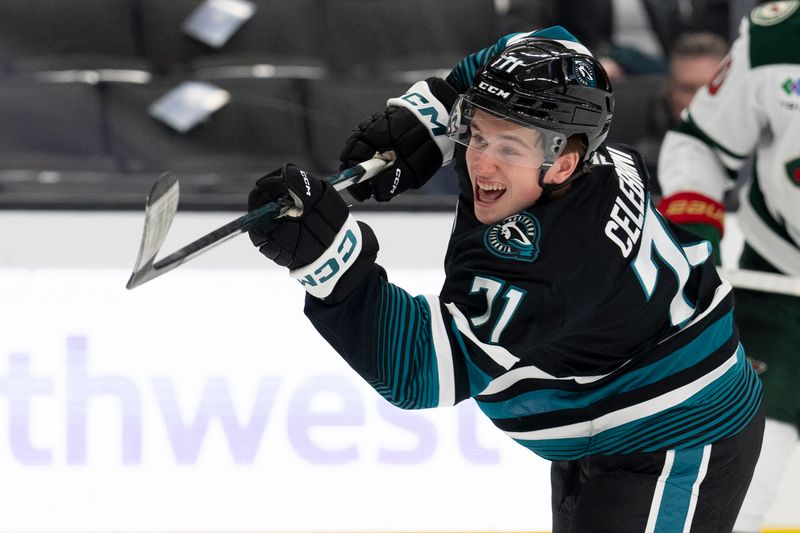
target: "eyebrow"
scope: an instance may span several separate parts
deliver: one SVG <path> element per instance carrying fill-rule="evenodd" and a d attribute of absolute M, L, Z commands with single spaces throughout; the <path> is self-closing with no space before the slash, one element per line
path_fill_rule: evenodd
<path fill-rule="evenodd" d="M 532 148 L 532 146 L 528 144 L 528 142 L 513 135 L 509 134 L 504 134 L 499 136 L 501 140 L 502 139 L 517 143 L 526 148 Z"/>
<path fill-rule="evenodd" d="M 535 145 L 529 145 L 526 141 L 515 135 L 506 133 L 494 136 L 502 140 L 504 140 L 518 144 L 525 148 L 535 148 Z M 481 129 L 479 125 L 475 125 L 474 120 L 472 129 L 478 131 L 478 133 L 482 133 Z"/>

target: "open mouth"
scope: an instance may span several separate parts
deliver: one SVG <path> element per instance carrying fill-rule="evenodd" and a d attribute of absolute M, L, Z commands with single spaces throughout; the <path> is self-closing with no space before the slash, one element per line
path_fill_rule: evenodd
<path fill-rule="evenodd" d="M 476 182 L 474 194 L 476 201 L 484 203 L 492 203 L 499 199 L 506 191 L 506 186 L 496 183 L 490 183 Z"/>

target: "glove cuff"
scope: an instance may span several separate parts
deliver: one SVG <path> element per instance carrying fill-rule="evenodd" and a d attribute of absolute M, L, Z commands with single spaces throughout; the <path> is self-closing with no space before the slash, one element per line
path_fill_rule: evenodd
<path fill-rule="evenodd" d="M 353 215 L 348 215 L 347 219 L 333 240 L 332 244 L 313 262 L 300 268 L 290 271 L 291 277 L 297 279 L 307 292 L 317 298 L 323 299 L 332 293 L 337 283 L 347 271 L 356 261 L 361 252 L 363 240 L 361 230 Z"/>
<path fill-rule="evenodd" d="M 433 84 L 427 80 L 417 82 L 402 96 L 389 99 L 386 106 L 402 107 L 410 110 L 426 128 L 442 154 L 442 164 L 449 162 L 453 157 L 455 143 L 446 136 L 447 126 L 450 109 L 454 103 L 456 94 L 454 89 L 448 85 L 447 86 L 454 94 L 442 94 L 440 99 L 432 90 Z M 447 93 L 438 83 L 437 92 Z M 435 78 L 430 81 L 436 82 Z"/>
<path fill-rule="evenodd" d="M 680 225 L 693 224 L 698 224 L 710 226 L 716 229 L 721 237 L 724 233 L 724 206 L 719 202 L 702 194 L 691 192 L 682 192 L 662 199 L 657 208 L 667 219 Z"/>

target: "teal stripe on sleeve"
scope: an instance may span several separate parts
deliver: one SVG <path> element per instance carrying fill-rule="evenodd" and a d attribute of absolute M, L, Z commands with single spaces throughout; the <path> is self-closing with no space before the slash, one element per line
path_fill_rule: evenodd
<path fill-rule="evenodd" d="M 509 40 L 514 37 L 521 34 L 515 33 L 504 36 L 492 45 L 475 53 L 469 55 L 460 61 L 448 76 L 448 80 L 456 89 L 460 93 L 466 92 L 472 84 L 476 73 L 488 60 L 506 47 Z"/>
<path fill-rule="evenodd" d="M 435 407 L 439 398 L 438 366 L 431 333 L 430 309 L 424 297 L 413 297 L 398 287 L 388 283 L 381 287 L 378 323 L 380 327 L 376 341 L 378 375 L 370 383 L 382 396 L 395 405 L 407 409 Z"/>
<path fill-rule="evenodd" d="M 458 92 L 463 93 L 472 85 L 477 71 L 491 58 L 507 47 L 510 40 L 524 34 L 521 32 L 506 35 L 490 46 L 468 56 L 461 60 L 452 71 L 448 77 L 448 81 L 455 87 Z M 579 42 L 577 38 L 561 26 L 553 26 L 525 34 L 526 36 L 537 37 L 567 41 Z"/>
<path fill-rule="evenodd" d="M 555 40 L 570 41 L 578 43 L 580 42 L 576 37 L 563 27 L 558 25 L 531 32 L 531 36 L 551 39 Z"/>

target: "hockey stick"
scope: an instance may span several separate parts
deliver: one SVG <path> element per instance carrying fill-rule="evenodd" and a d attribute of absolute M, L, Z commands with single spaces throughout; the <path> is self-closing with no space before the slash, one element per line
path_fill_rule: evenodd
<path fill-rule="evenodd" d="M 166 273 L 217 245 L 246 231 L 255 221 L 268 216 L 274 217 L 282 207 L 279 202 L 272 202 L 250 212 L 220 227 L 160 260 L 155 259 L 163 244 L 178 208 L 179 192 L 178 178 L 173 174 L 168 172 L 161 175 L 152 188 L 145 205 L 145 220 L 142 238 L 137 258 L 126 288 L 132 289 Z M 394 158 L 393 152 L 387 152 L 326 178 L 329 183 L 338 191 L 360 182 L 370 179 L 393 162 Z"/>
<path fill-rule="evenodd" d="M 729 282 L 733 287 L 738 288 L 800 297 L 800 278 L 778 274 L 749 270 L 720 270 L 719 272 L 721 277 Z"/>

